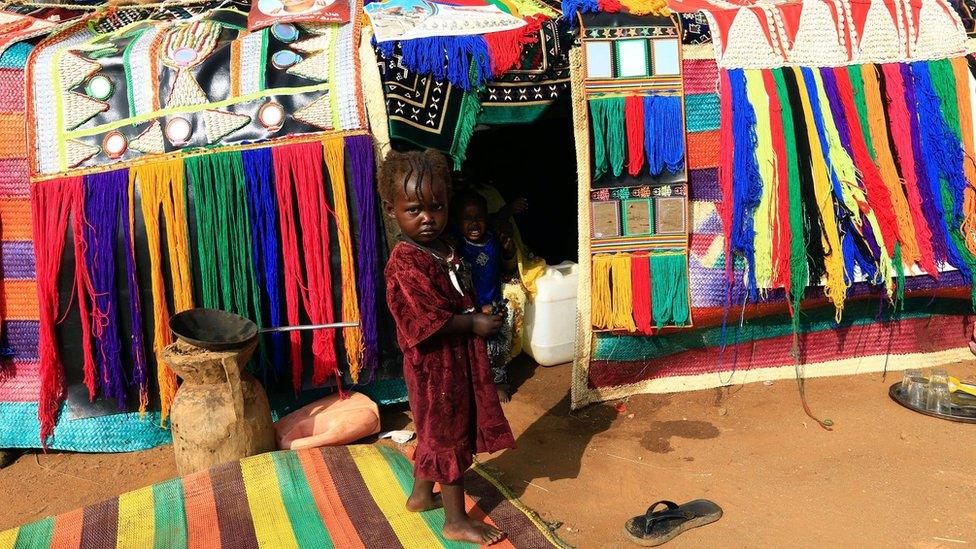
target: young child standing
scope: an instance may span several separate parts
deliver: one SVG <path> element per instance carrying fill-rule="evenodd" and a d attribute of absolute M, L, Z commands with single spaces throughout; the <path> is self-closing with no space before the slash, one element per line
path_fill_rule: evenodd
<path fill-rule="evenodd" d="M 404 376 L 419 442 L 415 456 L 415 485 L 406 507 L 419 513 L 443 505 L 446 518 L 442 533 L 447 539 L 485 544 L 497 543 L 504 536 L 499 530 L 469 517 L 465 511 L 462 476 L 472 463 L 474 454 L 514 448 L 514 438 L 502 411 L 492 380 L 484 340 L 500 331 L 502 318 L 477 311 L 471 284 L 459 255 L 440 238 L 448 223 L 450 171 L 443 156 L 435 151 L 402 153 L 391 152 L 381 170 L 379 183 L 384 212 L 399 225 L 403 238 L 392 251 L 386 270 L 388 304 L 396 324 L 398 341 L 404 356 Z M 441 484 L 441 499 L 433 493 L 434 482 Z"/>

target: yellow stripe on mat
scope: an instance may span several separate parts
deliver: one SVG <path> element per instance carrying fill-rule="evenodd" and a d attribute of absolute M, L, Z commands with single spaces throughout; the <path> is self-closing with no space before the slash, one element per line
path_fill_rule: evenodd
<path fill-rule="evenodd" d="M 120 495 L 118 499 L 118 516 L 117 539 L 116 545 L 117 549 L 141 549 L 153 547 L 155 530 L 155 513 L 153 492 L 152 485 L 138 490 Z"/>
<path fill-rule="evenodd" d="M 404 549 L 426 549 L 443 545 L 419 514 L 407 511 L 405 507 L 405 497 L 398 482 L 385 459 L 375 447 L 354 445 L 348 447 L 368 489 L 378 507 L 385 516 Z"/>
<path fill-rule="evenodd" d="M 241 460 L 241 471 L 259 547 L 272 549 L 299 549 L 284 503 L 278 482 L 278 478 L 270 453 Z"/>
<path fill-rule="evenodd" d="M 19 528 L 15 528 L 8 530 L 4 531 L 0 531 L 0 549 L 13 549 L 15 545 L 18 536 Z"/>

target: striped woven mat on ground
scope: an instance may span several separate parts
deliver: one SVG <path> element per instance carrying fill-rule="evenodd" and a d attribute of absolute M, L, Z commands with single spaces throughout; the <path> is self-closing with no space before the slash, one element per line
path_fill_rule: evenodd
<path fill-rule="evenodd" d="M 198 548 L 202 549 L 287 548 L 403 548 L 475 547 L 446 540 L 439 534 L 445 518 L 442 509 L 421 514 L 406 512 L 405 503 L 412 486 L 412 464 L 395 449 L 373 445 L 275 452 L 248 458 L 130 492 L 116 498 L 0 533 L 0 549 L 43 548 Z M 528 510 L 482 468 L 475 466 L 464 479 L 470 513 L 505 531 L 509 539 L 492 547 L 540 548 L 564 546 L 532 511 Z"/>

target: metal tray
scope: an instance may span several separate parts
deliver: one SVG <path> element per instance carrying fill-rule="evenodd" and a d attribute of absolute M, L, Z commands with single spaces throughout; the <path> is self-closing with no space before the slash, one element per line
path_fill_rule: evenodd
<path fill-rule="evenodd" d="M 963 393 L 955 393 L 951 394 L 951 414 L 942 414 L 929 410 L 916 407 L 910 404 L 907 399 L 907 395 L 902 390 L 900 381 L 889 388 L 889 396 L 897 403 L 913 411 L 929 416 L 956 422 L 976 424 L 976 397 Z"/>

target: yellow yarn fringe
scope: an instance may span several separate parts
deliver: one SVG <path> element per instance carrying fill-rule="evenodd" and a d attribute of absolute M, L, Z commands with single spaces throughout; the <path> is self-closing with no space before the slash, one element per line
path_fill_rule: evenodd
<path fill-rule="evenodd" d="M 964 217 L 961 230 L 966 246 L 971 253 L 976 254 L 976 188 L 976 148 L 974 142 L 973 118 L 970 88 L 970 74 L 966 58 L 955 58 L 951 61 L 957 85 L 957 96 L 962 142 L 966 156 L 964 160 L 964 168 L 968 184 L 965 191 L 963 209 Z"/>
<path fill-rule="evenodd" d="M 794 67 L 801 98 L 811 152 L 812 171 L 816 201 L 825 227 L 825 234 L 820 236 L 824 240 L 826 275 L 824 286 L 825 295 L 835 306 L 835 320 L 841 321 L 848 286 L 845 276 L 845 268 L 833 205 L 832 185 L 817 131 L 810 101 L 803 75 L 799 67 Z"/>
<path fill-rule="evenodd" d="M 161 411 L 161 425 L 165 426 L 177 387 L 177 376 L 161 359 L 162 350 L 173 341 L 168 326 L 167 288 L 163 273 L 163 264 L 161 252 L 160 213 L 165 221 L 167 251 L 169 260 L 174 313 L 193 308 L 192 284 L 184 193 L 183 162 L 180 158 L 132 167 L 129 173 L 131 198 L 136 181 L 140 187 L 142 211 L 145 223 L 153 299 L 154 336 L 153 347 L 157 361 L 157 379 L 160 389 Z M 130 224 L 135 221 L 130 216 Z"/>
<path fill-rule="evenodd" d="M 628 13 L 638 16 L 651 15 L 669 16 L 672 12 L 668 7 L 666 0 L 621 0 L 620 4 L 625 7 Z"/>
<path fill-rule="evenodd" d="M 775 155 L 773 150 L 769 101 L 766 91 L 762 73 L 756 69 L 744 70 L 749 101 L 755 110 L 756 122 L 756 155 L 762 183 L 762 192 L 759 205 L 754 213 L 754 223 L 755 237 L 754 241 L 755 275 L 757 287 L 763 289 L 771 288 L 773 268 L 772 249 L 773 239 L 772 235 L 773 217 L 776 211 L 773 207 L 776 185 Z"/>
<path fill-rule="evenodd" d="M 910 266 L 919 261 L 921 257 L 913 220 L 906 196 L 902 188 L 903 182 L 899 176 L 890 146 L 888 130 L 885 124 L 884 106 L 876 66 L 872 65 L 862 65 L 861 69 L 867 108 L 867 121 L 875 151 L 875 160 L 888 191 L 896 218 L 898 235 L 902 244 L 903 264 Z"/>
<path fill-rule="evenodd" d="M 592 277 L 591 282 L 592 286 L 591 297 L 592 325 L 597 329 L 607 329 L 613 327 L 613 304 L 611 290 L 611 255 L 594 255 L 592 259 Z"/>
<path fill-rule="evenodd" d="M 323 140 L 324 159 L 327 167 L 332 188 L 335 218 L 339 237 L 342 299 L 341 312 L 343 322 L 360 322 L 355 266 L 349 220 L 344 161 L 344 139 L 338 138 Z M 363 348 L 363 337 L 361 328 L 344 328 L 342 332 L 346 355 L 352 380 L 358 384 Z"/>
<path fill-rule="evenodd" d="M 624 253 L 612 255 L 611 261 L 612 283 L 612 301 L 613 309 L 612 313 L 613 323 L 613 329 L 631 332 L 637 332 L 636 324 L 633 318 L 633 308 L 631 262 L 631 255 Z"/>

